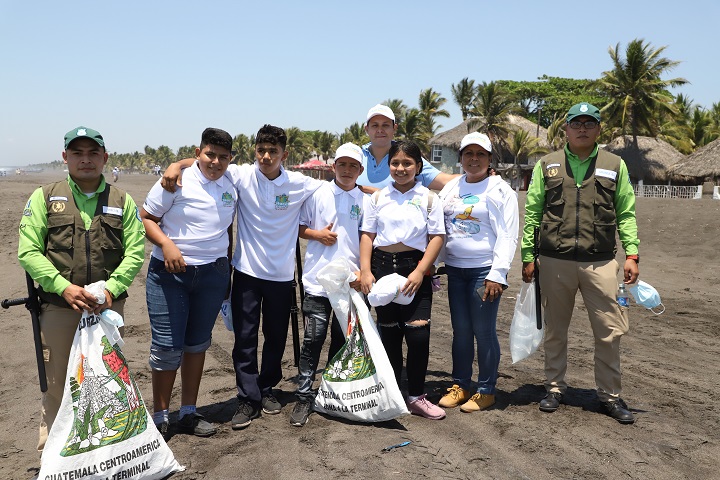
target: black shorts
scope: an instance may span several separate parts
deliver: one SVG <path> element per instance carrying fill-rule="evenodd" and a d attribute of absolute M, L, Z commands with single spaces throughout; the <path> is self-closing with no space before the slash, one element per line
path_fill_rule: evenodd
<path fill-rule="evenodd" d="M 390 326 L 410 322 L 416 320 L 430 320 L 432 300 L 431 276 L 425 275 L 422 282 L 411 303 L 407 305 L 403 305 L 392 302 L 385 306 L 375 307 L 377 315 L 377 324 L 384 326 Z M 395 273 L 406 277 L 415 270 L 424 253 L 418 250 L 393 253 L 387 252 L 377 249 L 373 249 L 371 261 L 371 271 L 377 281 L 384 276 Z"/>

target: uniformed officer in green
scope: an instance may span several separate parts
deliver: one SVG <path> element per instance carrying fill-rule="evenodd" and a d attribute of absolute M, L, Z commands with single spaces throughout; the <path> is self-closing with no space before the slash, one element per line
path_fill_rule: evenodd
<path fill-rule="evenodd" d="M 621 398 L 620 339 L 628 330 L 627 307 L 619 306 L 616 299 L 620 266 L 616 259 L 616 231 L 626 255 L 622 281 L 627 284 L 636 282 L 639 274 L 638 240 L 635 210 L 635 198 L 625 162 L 620 157 L 599 149 L 596 141 L 600 133 L 600 109 L 588 103 L 582 103 L 572 106 L 567 114 L 565 128 L 568 143 L 563 150 L 549 154 L 537 162 L 527 194 L 525 222 L 521 250 L 524 282 L 530 282 L 534 274 L 533 252 L 534 228 L 539 226 L 539 267 L 545 323 L 545 385 L 547 394 L 538 407 L 543 412 L 554 412 L 558 407 L 566 390 L 567 350 L 568 329 L 573 313 L 576 294 L 579 289 L 587 310 L 595 340 L 595 378 L 598 396 L 606 413 L 623 424 L 633 423 L 635 418 Z"/>
<path fill-rule="evenodd" d="M 84 309 L 97 313 L 109 307 L 122 315 L 127 289 L 143 264 L 145 232 L 135 202 L 126 192 L 106 183 L 102 172 L 108 158 L 103 137 L 95 130 L 79 126 L 65 135 L 65 150 L 62 154 L 69 176 L 64 180 L 41 187 L 34 191 L 27 203 L 20 223 L 18 254 L 19 263 L 39 285 L 38 289 L 41 303 L 40 325 L 48 388 L 43 395 L 38 450 L 42 451 L 62 400 L 68 359 L 76 328 Z M 83 286 L 100 280 L 106 280 L 106 303 L 98 304 L 95 299 Z"/>

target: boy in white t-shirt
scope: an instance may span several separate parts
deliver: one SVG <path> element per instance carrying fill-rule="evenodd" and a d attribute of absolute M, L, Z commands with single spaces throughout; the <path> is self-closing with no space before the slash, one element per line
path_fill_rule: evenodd
<path fill-rule="evenodd" d="M 230 165 L 227 171 L 238 191 L 237 224 L 237 241 L 232 263 L 234 268 L 231 298 L 235 342 L 232 354 L 235 368 L 239 405 L 231 423 L 233 429 L 245 428 L 263 412 L 267 414 L 279 414 L 282 406 L 272 393 L 272 389 L 282 378 L 281 362 L 285 347 L 292 300 L 296 294 L 293 287 L 295 250 L 301 208 L 306 199 L 318 188 L 325 183 L 297 172 L 288 172 L 281 165 L 288 155 L 286 148 L 287 137 L 283 129 L 267 124 L 256 133 L 255 164 Z M 170 165 L 163 178 L 163 187 L 173 190 L 181 168 L 192 164 L 187 159 Z M 258 371 L 258 334 L 262 313 L 264 341 L 261 366 Z"/>
<path fill-rule="evenodd" d="M 331 324 L 331 342 L 328 355 L 329 360 L 337 353 L 345 342 L 344 331 L 334 314 L 326 293 L 316 280 L 317 272 L 334 259 L 344 257 L 350 262 L 359 276 L 359 248 L 360 230 L 366 197 L 355 183 L 363 170 L 361 148 L 351 143 L 345 143 L 336 150 L 334 166 L 335 180 L 322 186 L 304 203 L 300 220 L 300 236 L 309 240 L 305 256 L 303 282 L 305 287 L 305 295 L 303 303 L 303 312 L 306 322 L 303 345 L 300 354 L 297 396 L 298 400 L 291 415 L 290 423 L 301 428 L 307 421 L 316 393 L 312 387 L 322 348 L 325 341 L 329 324 Z M 352 288 L 361 289 L 359 280 L 350 284 Z"/>

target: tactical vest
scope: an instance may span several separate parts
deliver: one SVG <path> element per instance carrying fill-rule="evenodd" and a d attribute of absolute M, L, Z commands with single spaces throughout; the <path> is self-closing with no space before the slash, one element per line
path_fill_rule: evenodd
<path fill-rule="evenodd" d="M 74 199 L 71 188 L 67 181 L 61 181 L 42 187 L 47 209 L 47 232 L 45 256 L 58 270 L 62 277 L 76 285 L 83 286 L 101 280 L 107 280 L 123 259 L 123 221 L 122 214 L 125 203 L 125 193 L 107 183 L 103 192 L 99 192 L 97 206 L 90 227 L 87 231 L 85 225 Z M 41 286 L 37 292 L 43 301 L 57 306 L 70 307 L 60 295 L 44 291 Z M 118 299 L 127 297 L 127 293 L 123 292 Z"/>
<path fill-rule="evenodd" d="M 569 163 L 563 150 L 551 154 L 541 159 L 545 185 L 545 202 L 541 224 L 539 248 L 540 254 L 555 258 L 582 261 L 608 260 L 616 257 L 616 217 L 614 199 L 620 167 L 620 157 L 600 149 L 596 158 L 590 160 L 590 164 L 579 188 L 576 183 Z"/>

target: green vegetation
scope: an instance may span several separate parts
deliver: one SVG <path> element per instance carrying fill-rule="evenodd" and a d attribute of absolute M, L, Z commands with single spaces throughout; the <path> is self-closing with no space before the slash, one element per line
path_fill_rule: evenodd
<path fill-rule="evenodd" d="M 604 120 L 601 141 L 608 142 L 618 135 L 649 136 L 661 138 L 686 154 L 720 137 L 720 102 L 704 109 L 682 94 L 673 95 L 669 89 L 689 83 L 685 78 L 664 78 L 679 62 L 661 56 L 666 47 L 655 48 L 643 39 L 634 39 L 623 50 L 619 44 L 609 49 L 610 67 L 599 79 L 574 79 L 542 75 L 535 81 L 496 80 L 479 82 L 466 77 L 451 86 L 451 99 L 460 109 L 463 120 L 471 118 L 470 127 L 488 134 L 495 145 L 511 152 L 520 159 L 537 154 L 538 140 L 527 134 L 519 136 L 507 119 L 510 114 L 519 115 L 548 129 L 547 142 L 553 150 L 564 145 L 563 117 L 570 106 L 583 101 L 591 103 L 601 108 Z M 397 138 L 412 140 L 419 143 L 424 154 L 429 155 L 429 140 L 443 127 L 437 121 L 450 116 L 445 107 L 447 100 L 440 92 L 427 88 L 418 93 L 417 107 L 408 107 L 401 98 L 384 101 L 394 112 L 399 125 Z M 362 123 L 353 123 L 341 133 L 322 131 L 305 131 L 295 127 L 287 128 L 289 157 L 286 164 L 294 165 L 305 161 L 313 155 L 329 158 L 340 144 L 350 141 L 359 145 L 369 142 Z M 110 154 L 109 167 L 118 166 L 127 171 L 149 172 L 155 164 L 165 167 L 176 160 L 194 156 L 194 146 L 182 146 L 177 153 L 162 145 L 155 149 L 147 145 L 143 152 Z M 248 163 L 254 160 L 253 135 L 238 134 L 233 141 L 234 163 Z"/>

